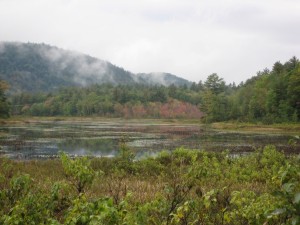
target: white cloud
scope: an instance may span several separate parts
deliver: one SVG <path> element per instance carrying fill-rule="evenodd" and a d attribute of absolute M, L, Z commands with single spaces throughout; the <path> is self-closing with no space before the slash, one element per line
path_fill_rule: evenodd
<path fill-rule="evenodd" d="M 271 66 L 276 60 L 285 61 L 300 52 L 300 31 L 297 27 L 300 23 L 300 2 L 296 0 L 245 0 L 241 1 L 235 0 L 126 0 L 25 0 L 0 0 L 0 41 L 44 42 L 63 48 L 79 51 L 111 62 L 133 72 L 170 72 L 193 81 L 205 80 L 208 74 L 215 72 L 230 82 L 234 81 L 239 82 L 255 75 L 257 71 Z"/>

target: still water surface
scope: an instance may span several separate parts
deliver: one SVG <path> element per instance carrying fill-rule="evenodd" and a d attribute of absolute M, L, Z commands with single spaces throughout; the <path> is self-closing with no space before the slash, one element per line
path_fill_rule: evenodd
<path fill-rule="evenodd" d="M 138 158 L 148 156 L 154 155 L 163 150 L 172 150 L 179 147 L 183 147 L 194 149 L 216 151 L 221 151 L 227 149 L 231 151 L 235 154 L 244 154 L 269 144 L 275 145 L 279 149 L 289 152 L 300 152 L 300 146 L 299 142 L 292 147 L 287 143 L 295 136 L 286 134 L 274 133 L 255 133 L 236 131 L 222 131 L 210 129 L 197 125 L 186 125 L 170 123 L 158 123 L 152 122 L 143 123 L 124 121 L 98 121 L 94 122 L 90 121 L 44 121 L 42 122 L 34 121 L 26 124 L 18 125 L 1 126 L 0 131 L 0 155 L 16 159 L 30 159 L 37 158 L 41 159 L 46 158 L 57 157 L 60 151 L 64 151 L 73 156 L 86 155 L 101 157 L 112 157 L 118 154 L 120 141 L 125 140 L 127 144 L 136 152 Z"/>

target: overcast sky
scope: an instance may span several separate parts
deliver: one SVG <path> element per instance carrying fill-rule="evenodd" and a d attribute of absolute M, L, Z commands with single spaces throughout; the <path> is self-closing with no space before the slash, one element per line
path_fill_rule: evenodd
<path fill-rule="evenodd" d="M 255 75 L 257 71 L 262 70 L 267 67 L 271 69 L 275 61 L 285 62 L 293 56 L 300 57 L 300 0 L 0 0 L 0 41 L 13 41 L 43 43 L 57 46 L 66 49 L 85 53 L 98 58 L 103 59 L 132 72 L 169 72 L 193 81 L 205 80 L 208 75 L 215 72 L 227 82 L 241 82 Z"/>

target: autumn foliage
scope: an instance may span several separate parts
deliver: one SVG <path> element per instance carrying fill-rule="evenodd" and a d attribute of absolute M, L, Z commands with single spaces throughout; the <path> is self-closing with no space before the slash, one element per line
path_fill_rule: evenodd
<path fill-rule="evenodd" d="M 156 102 L 151 102 L 147 104 L 127 104 L 123 105 L 119 104 L 115 106 L 114 110 L 117 115 L 126 118 L 186 118 L 193 119 L 200 118 L 204 115 L 202 113 L 198 108 L 198 107 L 189 103 L 184 102 L 176 100 L 172 100 L 166 103 Z"/>

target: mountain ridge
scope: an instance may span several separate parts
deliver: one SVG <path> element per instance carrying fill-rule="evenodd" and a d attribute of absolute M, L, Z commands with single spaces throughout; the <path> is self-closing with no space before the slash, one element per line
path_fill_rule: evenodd
<path fill-rule="evenodd" d="M 139 73 L 135 74 L 113 64 L 109 62 L 93 57 L 89 55 L 74 51 L 66 50 L 53 46 L 45 44 L 14 42 L 0 42 L 0 79 L 4 80 L 10 84 L 10 92 L 14 93 L 27 92 L 45 92 L 54 91 L 62 87 L 73 86 L 85 87 L 94 84 L 99 84 L 108 83 L 114 85 L 118 85 L 122 84 L 128 85 L 132 84 L 159 85 L 168 86 L 172 84 L 177 86 L 190 85 L 191 82 L 170 73 Z"/>

